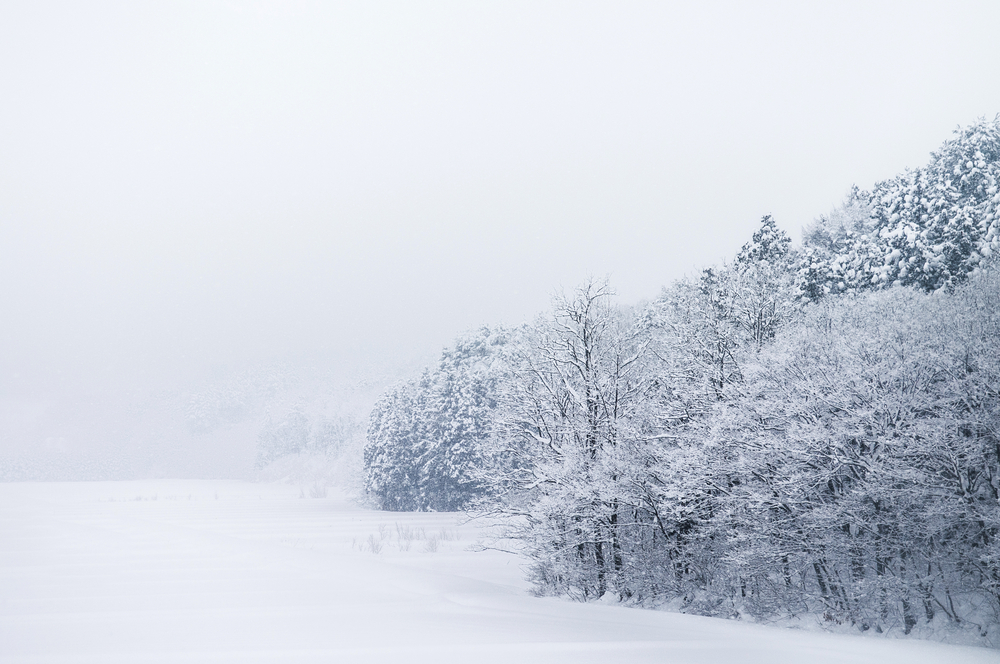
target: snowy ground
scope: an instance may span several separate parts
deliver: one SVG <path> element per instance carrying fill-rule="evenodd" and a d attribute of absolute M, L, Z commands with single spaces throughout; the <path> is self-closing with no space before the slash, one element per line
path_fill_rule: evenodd
<path fill-rule="evenodd" d="M 502 553 L 469 551 L 477 539 L 476 526 L 459 524 L 455 515 L 385 513 L 359 509 L 339 497 L 313 497 L 309 488 L 221 481 L 144 481 L 140 482 L 0 484 L 0 662 L 80 662 L 109 663 L 176 662 L 389 662 L 396 664 L 419 662 L 551 662 L 768 663 L 998 663 L 998 652 L 921 642 L 820 634 L 659 612 L 531 597 L 516 560 Z"/>

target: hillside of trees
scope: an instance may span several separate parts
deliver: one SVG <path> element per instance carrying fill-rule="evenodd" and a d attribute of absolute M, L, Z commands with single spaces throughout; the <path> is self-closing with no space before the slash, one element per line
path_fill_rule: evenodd
<path fill-rule="evenodd" d="M 803 248 L 799 261 L 798 286 L 813 301 L 825 294 L 868 290 L 895 285 L 912 286 L 928 292 L 959 284 L 1000 246 L 1000 120 L 981 120 L 959 131 L 932 154 L 929 165 L 876 184 L 870 192 L 854 188 L 843 205 L 804 229 Z"/>
<path fill-rule="evenodd" d="M 1000 118 L 961 129 L 934 154 L 928 166 L 851 193 L 844 204 L 805 228 L 800 248 L 767 216 L 733 261 L 670 285 L 650 304 L 632 308 L 616 303 L 609 284 L 594 280 L 555 298 L 552 310 L 520 329 L 482 329 L 460 339 L 420 378 L 396 386 L 384 395 L 371 414 L 365 452 L 366 489 L 376 505 L 389 510 L 468 510 L 500 523 L 500 536 L 527 557 L 537 592 L 587 600 L 610 596 L 625 602 L 710 615 L 772 621 L 807 616 L 830 628 L 941 638 L 972 638 L 1000 645 L 1000 263 L 995 256 L 1000 246 Z"/>

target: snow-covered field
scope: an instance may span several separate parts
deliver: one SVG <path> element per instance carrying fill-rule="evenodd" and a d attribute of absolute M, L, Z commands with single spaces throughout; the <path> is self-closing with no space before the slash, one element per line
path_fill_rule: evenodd
<path fill-rule="evenodd" d="M 398 514 L 359 509 L 340 497 L 307 488 L 226 481 L 145 481 L 125 482 L 0 484 L 0 662 L 126 662 L 385 662 L 395 664 L 418 662 L 530 662 L 825 663 L 829 662 L 893 664 L 999 662 L 997 651 L 920 642 L 814 633 L 608 605 L 535 598 L 528 593 L 516 559 L 503 553 L 473 551 L 478 529 L 450 514 Z"/>

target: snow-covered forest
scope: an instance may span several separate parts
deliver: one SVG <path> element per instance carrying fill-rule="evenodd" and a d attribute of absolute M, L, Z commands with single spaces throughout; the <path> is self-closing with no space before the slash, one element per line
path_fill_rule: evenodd
<path fill-rule="evenodd" d="M 995 664 L 1000 644 L 1000 177 L 1000 2 L 983 0 L 804 3 L 787 0 L 444 2 L 269 0 L 125 1 L 7 0 L 0 2 L 0 536 L 0 664 L 309 662 L 811 664 Z"/>
<path fill-rule="evenodd" d="M 843 204 L 806 227 L 800 247 L 767 216 L 733 259 L 670 285 L 652 302 L 630 305 L 616 301 L 612 285 L 596 278 L 554 298 L 552 308 L 527 325 L 478 329 L 457 339 L 424 374 L 389 389 L 372 409 L 364 454 L 365 490 L 384 510 L 464 510 L 497 525 L 497 546 L 513 547 L 528 559 L 535 592 L 588 600 L 602 598 L 711 616 L 773 620 L 802 617 L 834 629 L 940 638 L 972 635 L 996 646 L 1000 627 L 1000 262 L 1000 117 L 961 128 L 933 154 L 927 165 L 878 183 L 870 191 L 852 190 Z"/>

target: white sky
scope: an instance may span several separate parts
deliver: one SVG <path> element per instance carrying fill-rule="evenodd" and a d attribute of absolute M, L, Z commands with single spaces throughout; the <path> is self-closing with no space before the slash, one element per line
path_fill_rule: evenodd
<path fill-rule="evenodd" d="M 0 398 L 155 387 L 272 359 L 315 364 L 331 369 L 431 357 L 460 331 L 488 322 L 520 323 L 547 307 L 554 289 L 607 273 L 625 302 L 654 297 L 664 283 L 733 255 L 767 213 L 798 240 L 800 227 L 841 200 L 853 182 L 863 187 L 922 163 L 956 126 L 1000 112 L 1000 4 L 995 2 L 887 3 L 551 3 L 491 3 L 3 2 L 0 17 Z"/>

